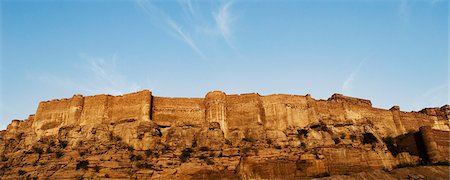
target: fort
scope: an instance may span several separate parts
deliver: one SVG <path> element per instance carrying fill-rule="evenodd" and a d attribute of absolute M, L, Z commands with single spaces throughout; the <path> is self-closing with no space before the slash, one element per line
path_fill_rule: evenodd
<path fill-rule="evenodd" d="M 75 95 L 71 98 L 41 102 L 35 114 L 23 121 L 15 120 L 5 130 L 1 131 L 1 155 L 6 158 L 18 153 L 28 153 L 46 141 L 65 142 L 73 149 L 82 148 L 94 148 L 85 143 L 92 141 L 102 144 L 107 144 L 116 137 L 122 142 L 137 152 L 151 151 L 159 157 L 147 160 L 161 167 L 142 170 L 136 165 L 131 165 L 133 173 L 126 177 L 151 178 L 208 177 L 237 178 L 283 178 L 312 177 L 325 174 L 338 175 L 361 172 L 368 169 L 392 169 L 401 164 L 416 164 L 449 163 L 450 134 L 450 106 L 446 105 L 439 108 L 426 108 L 418 112 L 403 112 L 397 105 L 388 110 L 372 107 L 371 101 L 337 94 L 332 95 L 328 100 L 317 100 L 309 96 L 278 94 L 263 96 L 256 93 L 228 95 L 220 91 L 213 91 L 206 94 L 204 98 L 174 98 L 153 96 L 151 91 L 146 90 L 120 96 L 102 95 L 89 96 Z M 11 178 L 18 177 L 14 172 L 23 167 L 36 171 L 28 175 L 41 176 L 51 172 L 53 178 L 71 178 L 75 176 L 96 177 L 101 175 L 71 169 L 53 170 L 45 164 L 42 170 L 37 170 L 26 163 L 22 164 L 7 160 L 0 163 L 4 166 L 12 166 L 0 171 L 2 176 Z M 121 178 L 125 178 L 119 173 L 114 174 L 113 170 L 131 171 L 124 166 L 119 165 L 112 166 L 98 159 L 104 156 L 98 155 L 97 159 L 89 157 L 73 156 L 66 163 L 86 158 L 104 170 L 99 174 Z M 188 149 L 195 150 L 200 148 L 198 160 L 188 159 L 191 169 L 187 170 L 186 160 L 178 158 Z M 51 157 L 46 162 L 40 153 L 37 162 L 52 164 Z M 113 161 L 123 163 L 122 159 Z M 210 152 L 207 156 L 203 150 Z M 395 139 L 389 142 L 385 139 Z"/>

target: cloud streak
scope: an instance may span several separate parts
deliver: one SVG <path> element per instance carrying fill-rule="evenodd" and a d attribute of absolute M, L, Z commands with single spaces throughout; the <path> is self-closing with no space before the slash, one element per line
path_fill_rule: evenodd
<path fill-rule="evenodd" d="M 409 24 L 410 20 L 410 9 L 408 0 L 401 0 L 398 8 L 398 11 L 401 21 L 406 24 Z"/>
<path fill-rule="evenodd" d="M 199 10 L 199 5 L 196 1 L 184 0 L 178 0 L 179 7 L 181 7 L 182 17 L 175 18 L 176 16 L 165 13 L 164 8 L 160 7 L 148 0 L 138 0 L 137 3 L 151 19 L 153 23 L 165 30 L 169 34 L 180 40 L 190 47 L 194 52 L 204 60 L 208 61 L 211 53 L 218 52 L 211 48 L 216 47 L 213 43 L 219 39 L 223 42 L 237 54 L 239 55 L 237 49 L 231 42 L 233 38 L 232 29 L 232 25 L 235 19 L 235 18 L 231 12 L 231 8 L 233 4 L 233 1 L 226 1 L 220 4 L 217 9 L 213 8 L 211 10 L 207 9 L 210 14 L 206 14 L 202 11 Z"/>
<path fill-rule="evenodd" d="M 214 18 L 217 25 L 217 27 L 220 33 L 227 42 L 229 42 L 231 37 L 231 26 L 230 28 L 233 19 L 232 18 L 230 13 L 230 9 L 232 5 L 232 1 L 229 1 L 225 3 L 219 8 L 218 12 L 213 13 Z"/>
<path fill-rule="evenodd" d="M 63 90 L 68 91 L 72 94 L 78 93 L 85 94 L 109 94 L 118 95 L 139 90 L 142 88 L 137 83 L 129 81 L 117 68 L 116 63 L 117 59 L 116 54 L 109 58 L 97 57 L 90 56 L 86 54 L 80 54 L 81 60 L 79 72 L 82 72 L 80 76 L 71 76 L 71 78 L 57 74 L 42 74 L 29 76 L 30 79 L 39 81 L 48 85 L 49 86 L 54 86 Z"/>
<path fill-rule="evenodd" d="M 172 20 L 170 19 L 168 19 L 167 23 L 176 33 L 180 39 L 189 45 L 191 49 L 193 49 L 202 59 L 207 60 L 206 56 L 204 54 L 193 40 L 190 35 L 184 32 L 181 27 Z"/>
<path fill-rule="evenodd" d="M 138 1 L 137 1 L 140 6 L 152 19 L 157 21 L 158 19 L 159 18 L 164 21 L 165 25 L 169 28 L 172 33 L 170 34 L 175 34 L 176 37 L 184 42 L 196 53 L 204 60 L 207 60 L 206 56 L 196 43 L 191 37 L 189 33 L 183 31 L 182 27 L 169 16 L 167 14 L 160 10 L 150 2 L 147 0 L 140 0 Z M 193 6 L 190 1 L 182 1 L 183 5 L 185 3 L 188 10 L 192 15 L 196 14 L 194 9 Z"/>
<path fill-rule="evenodd" d="M 360 70 L 363 65 L 370 57 L 369 55 L 362 60 L 360 61 L 358 65 L 347 78 L 344 82 L 341 87 L 341 89 L 343 92 L 344 93 L 351 93 L 351 89 L 352 90 L 355 77 L 357 76 L 360 71 Z"/>
<path fill-rule="evenodd" d="M 431 105 L 432 106 L 439 107 L 446 104 L 450 104 L 449 99 L 448 99 L 450 95 L 449 89 L 449 85 L 447 83 L 443 83 L 432 87 L 431 87 L 422 94 L 415 99 L 413 103 L 416 110 L 419 110 L 423 108 Z"/>

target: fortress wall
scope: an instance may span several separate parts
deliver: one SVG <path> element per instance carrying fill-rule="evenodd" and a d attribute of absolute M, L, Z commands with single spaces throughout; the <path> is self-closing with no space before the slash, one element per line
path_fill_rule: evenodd
<path fill-rule="evenodd" d="M 449 105 L 445 105 L 440 108 L 426 108 L 421 110 L 420 112 L 427 115 L 436 117 L 437 120 L 449 120 L 450 118 L 450 107 Z"/>
<path fill-rule="evenodd" d="M 402 132 L 405 133 L 409 131 L 417 131 L 420 127 L 425 126 L 433 126 L 433 125 L 435 122 L 432 118 L 431 116 L 428 116 L 424 114 L 415 112 L 400 112 L 400 120 L 405 129 L 406 132 Z"/>
<path fill-rule="evenodd" d="M 436 130 L 432 129 L 431 126 L 426 126 L 420 128 L 424 142 L 426 151 L 430 160 L 432 163 L 443 162 L 449 162 L 450 160 L 450 131 L 446 131 Z"/>
<path fill-rule="evenodd" d="M 108 117 L 107 115 L 108 99 L 109 95 L 97 95 L 95 96 L 89 96 L 84 98 L 84 104 L 80 119 L 80 125 L 93 124 L 97 124 L 101 123 Z"/>
<path fill-rule="evenodd" d="M 303 127 L 307 126 L 310 122 L 310 109 L 308 108 L 308 104 L 306 96 L 282 95 L 271 95 L 267 96 L 262 96 L 261 98 L 265 116 L 266 121 L 265 125 L 266 129 L 275 130 L 283 130 L 289 127 Z"/>
<path fill-rule="evenodd" d="M 37 132 L 42 132 L 46 135 L 54 135 L 56 132 L 55 128 L 59 127 L 64 124 L 72 123 L 76 123 L 79 118 L 81 114 L 81 110 L 83 109 L 83 96 L 77 95 L 69 99 L 55 100 L 51 101 L 41 102 L 38 107 L 35 118 L 32 125 L 33 129 Z"/>
<path fill-rule="evenodd" d="M 326 101 L 319 100 L 313 103 L 317 118 L 327 124 L 333 124 L 337 125 L 342 124 L 352 124 L 357 125 L 369 123 L 372 124 L 373 130 L 377 131 L 380 135 L 384 136 L 391 135 L 397 135 L 398 133 L 397 127 L 394 120 L 394 117 L 391 111 L 368 107 L 371 106 L 370 101 L 360 100 L 362 99 L 353 98 L 342 100 L 343 97 L 339 97 L 339 100 L 333 99 L 333 97 Z"/>
<path fill-rule="evenodd" d="M 363 99 L 346 96 L 345 96 L 341 94 L 333 94 L 332 97 L 329 98 L 328 101 L 334 101 L 349 104 L 353 104 L 370 108 L 372 107 L 372 104 L 370 100 Z"/>
<path fill-rule="evenodd" d="M 136 93 L 128 94 L 121 96 L 108 96 L 108 117 L 107 119 L 108 123 L 119 122 L 117 121 L 128 120 L 150 121 L 151 94 L 151 92 L 147 90 L 148 91 L 141 91 Z"/>
<path fill-rule="evenodd" d="M 388 110 L 378 109 L 366 109 L 371 112 L 371 116 L 369 116 L 375 130 L 377 130 L 379 134 L 383 137 L 400 135 L 401 131 L 395 121 L 394 116 L 392 112 Z"/>
<path fill-rule="evenodd" d="M 336 122 L 345 122 L 346 120 L 346 112 L 342 103 L 342 102 L 335 101 L 331 101 L 317 100 L 314 106 L 315 111 L 317 115 L 317 121 L 322 121 L 325 123 L 329 124 L 333 124 Z"/>
<path fill-rule="evenodd" d="M 251 127 L 253 128 L 259 125 L 262 125 L 265 120 L 264 115 L 262 111 L 262 106 L 259 94 L 242 94 L 240 95 L 226 95 L 226 119 L 229 129 L 241 129 L 247 127 Z"/>
<path fill-rule="evenodd" d="M 174 98 L 158 97 L 154 96 L 152 102 L 152 121 L 160 125 L 167 126 L 187 125 L 202 126 L 206 125 L 205 118 L 205 113 L 204 98 Z"/>
<path fill-rule="evenodd" d="M 96 124 L 114 122 L 126 119 L 149 120 L 151 91 L 141 91 L 134 93 L 121 96 L 100 95 L 84 97 L 80 95 L 76 95 L 69 99 L 56 100 L 43 102 L 40 103 L 36 113 L 35 119 L 32 126 L 38 136 L 55 135 L 57 132 L 59 127 L 69 125 L 79 125 Z"/>
<path fill-rule="evenodd" d="M 399 135 L 399 132 L 396 124 L 394 120 L 394 116 L 392 112 L 392 111 L 382 109 L 372 108 L 368 109 L 370 108 L 357 107 L 353 106 L 348 108 L 353 110 L 346 110 L 349 111 L 355 111 L 361 114 L 362 118 L 356 121 L 357 122 L 361 123 L 365 123 L 367 122 L 372 125 L 373 129 L 373 130 L 377 131 L 377 133 L 383 137 L 390 136 L 394 136 Z"/>

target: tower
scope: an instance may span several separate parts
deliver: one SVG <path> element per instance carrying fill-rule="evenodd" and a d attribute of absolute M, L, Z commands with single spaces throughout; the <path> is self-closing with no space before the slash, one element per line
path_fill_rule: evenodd
<path fill-rule="evenodd" d="M 220 124 L 220 127 L 223 133 L 224 133 L 224 137 L 227 138 L 228 132 L 226 118 L 226 95 L 224 92 L 218 91 L 213 91 L 208 93 L 207 93 L 205 98 L 206 116 L 206 120 L 209 124 L 210 123 L 216 122 Z"/>

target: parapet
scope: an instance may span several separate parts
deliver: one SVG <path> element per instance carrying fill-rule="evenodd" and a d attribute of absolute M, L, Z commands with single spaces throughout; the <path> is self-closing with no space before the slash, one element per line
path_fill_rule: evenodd
<path fill-rule="evenodd" d="M 330 101 L 336 101 L 345 102 L 353 104 L 361 105 L 363 106 L 372 107 L 372 104 L 370 100 L 363 99 L 351 97 L 342 95 L 342 94 L 335 93 L 327 100 Z"/>
<path fill-rule="evenodd" d="M 441 107 L 429 108 L 425 108 L 419 111 L 421 113 L 431 116 L 437 116 L 450 117 L 450 107 L 449 105 L 445 105 Z"/>
<path fill-rule="evenodd" d="M 48 101 L 40 103 L 32 126 L 35 132 L 45 132 L 48 136 L 59 132 L 55 129 L 62 126 L 77 124 L 81 125 L 92 124 L 97 124 L 117 122 L 126 119 L 133 119 L 141 121 L 150 121 L 151 96 L 151 92 L 147 90 L 116 96 L 107 95 L 103 94 L 99 95 L 82 97 L 82 95 L 75 95 L 71 98 L 67 99 Z"/>
<path fill-rule="evenodd" d="M 208 92 L 205 97 L 205 99 L 206 101 L 213 100 L 225 101 L 226 97 L 226 94 L 224 92 L 220 91 L 210 91 L 212 92 Z"/>
<path fill-rule="evenodd" d="M 394 106 L 389 109 L 389 110 L 394 111 L 400 111 L 400 106 Z"/>

